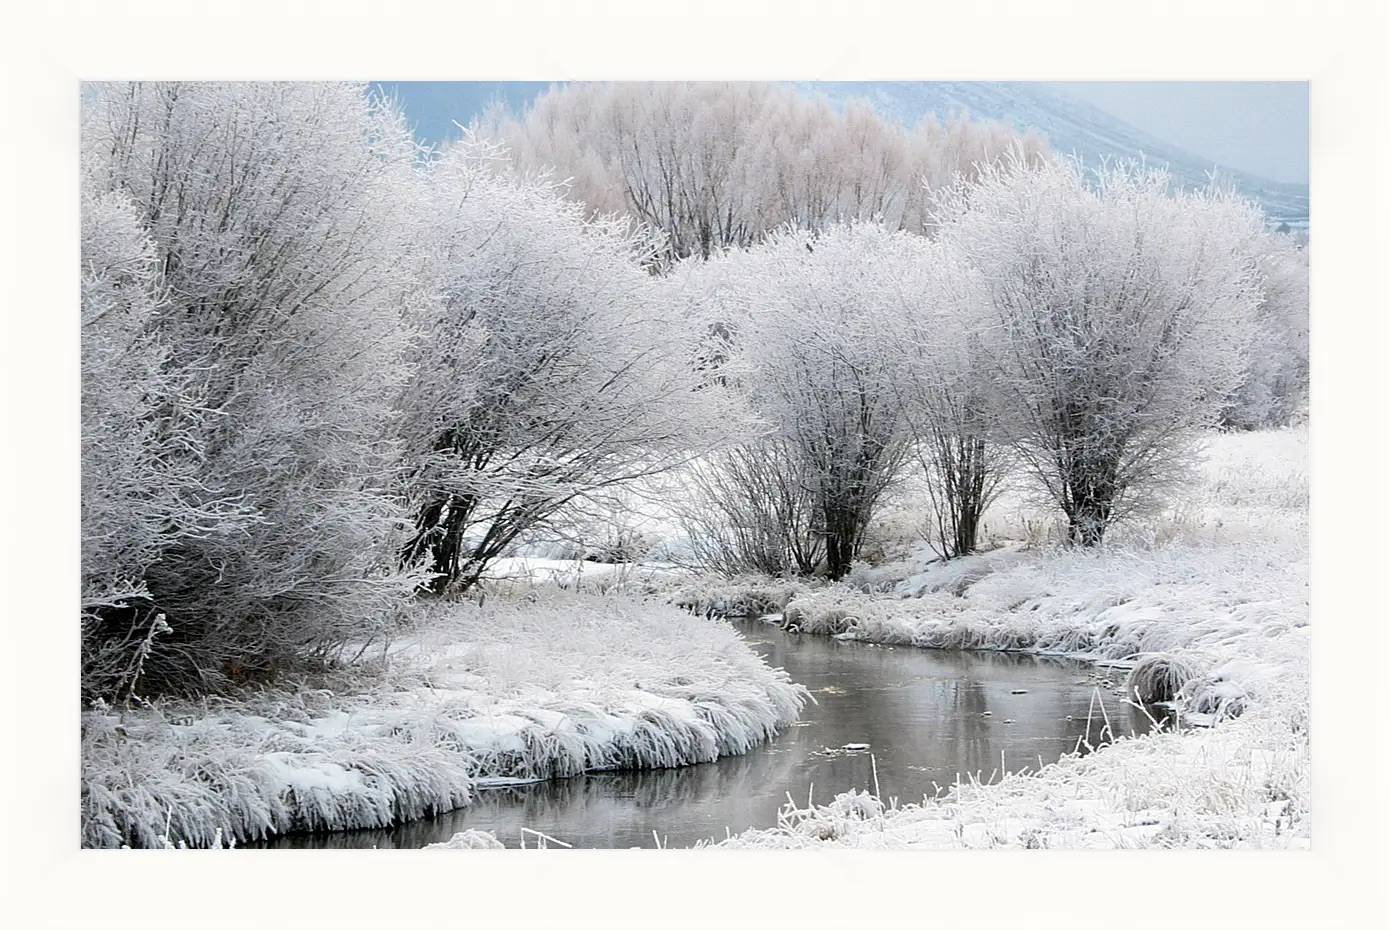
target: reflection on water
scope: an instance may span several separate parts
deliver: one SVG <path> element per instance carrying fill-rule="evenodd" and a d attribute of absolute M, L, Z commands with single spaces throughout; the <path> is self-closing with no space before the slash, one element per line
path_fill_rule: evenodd
<path fill-rule="evenodd" d="M 308 848 L 417 848 L 470 828 L 491 830 L 508 846 L 536 845 L 524 827 L 581 848 L 616 848 L 690 845 L 756 826 L 771 826 L 786 799 L 829 801 L 835 793 L 853 788 L 875 790 L 875 774 L 882 797 L 914 802 L 974 773 L 986 781 L 1004 771 L 1033 770 L 1074 749 L 1083 736 L 1093 743 L 1101 741 L 1102 703 L 1113 729 L 1124 736 L 1152 726 L 1142 711 L 1123 704 L 1109 686 L 1117 682 L 1080 665 L 998 653 L 972 653 L 882 647 L 786 633 L 764 623 L 735 621 L 757 651 L 811 690 L 817 703 L 806 706 L 799 724 L 746 755 L 679 769 L 601 774 L 481 792 L 472 806 L 391 829 L 288 836 L 256 846 Z M 844 751 L 846 744 L 868 744 L 868 751 Z"/>

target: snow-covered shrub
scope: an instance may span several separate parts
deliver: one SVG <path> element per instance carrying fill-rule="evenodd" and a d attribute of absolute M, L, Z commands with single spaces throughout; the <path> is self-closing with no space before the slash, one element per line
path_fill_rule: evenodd
<path fill-rule="evenodd" d="M 365 84 L 236 82 L 91 84 L 82 101 L 82 186 L 94 215 L 108 196 L 128 200 L 132 221 L 151 242 L 159 300 L 146 314 L 143 337 L 159 347 L 158 376 L 178 384 L 186 401 L 133 412 L 149 443 L 179 446 L 177 460 L 199 487 L 194 505 L 217 513 L 194 532 L 175 532 L 138 579 L 170 630 L 152 641 L 142 669 L 149 687 L 204 691 L 241 674 L 267 673 L 370 632 L 412 592 L 417 580 L 395 571 L 392 558 L 403 514 L 392 498 L 393 450 L 384 442 L 392 392 L 406 374 L 400 358 L 411 334 L 407 311 L 415 285 L 410 214 L 397 195 L 413 171 L 414 143 L 398 111 L 370 99 Z M 124 640 L 137 616 L 104 612 L 102 639 Z M 92 361 L 103 351 L 100 335 L 88 327 L 86 351 Z"/>
<path fill-rule="evenodd" d="M 984 512 L 998 496 L 1011 463 L 989 411 L 995 385 L 988 361 L 982 357 L 979 334 L 988 323 L 988 302 L 978 275 L 962 260 L 959 252 L 935 242 L 923 242 L 917 259 L 918 273 L 911 281 L 917 292 L 902 312 L 884 320 L 893 336 L 883 343 L 900 370 L 896 388 L 915 439 L 911 451 L 924 472 L 922 486 L 933 514 L 929 535 L 945 558 L 957 557 L 977 551 Z"/>
<path fill-rule="evenodd" d="M 823 807 L 798 808 L 792 803 L 779 812 L 777 830 L 792 836 L 805 837 L 816 842 L 836 842 L 856 833 L 852 825 L 881 821 L 886 809 L 883 801 L 870 793 L 853 790 L 837 795 L 830 804 Z"/>
<path fill-rule="evenodd" d="M 876 578 L 886 569 L 914 556 L 924 545 L 925 539 L 931 536 L 936 516 L 925 494 L 922 498 L 906 493 L 900 488 L 890 495 L 867 530 L 861 553 L 860 565 L 872 568 Z M 883 578 L 873 581 L 875 586 L 882 586 Z"/>
<path fill-rule="evenodd" d="M 706 490 L 725 503 L 711 505 L 737 519 L 753 503 L 768 501 L 755 526 L 775 528 L 789 516 L 807 513 L 811 532 L 824 538 L 826 575 L 840 579 L 859 555 L 875 508 L 903 465 L 911 437 L 896 388 L 898 372 L 882 343 L 886 322 L 922 297 L 923 239 L 904 233 L 888 233 L 878 225 L 832 226 L 816 235 L 788 229 L 747 253 L 722 255 L 690 275 L 711 280 L 713 311 L 732 334 L 730 361 L 720 370 L 728 383 L 745 396 L 761 432 L 744 456 L 710 466 L 724 466 L 720 481 L 706 481 Z M 748 468 L 746 458 L 770 455 L 780 464 L 772 468 Z M 773 495 L 764 494 L 761 485 L 769 475 L 790 484 Z M 793 538 L 807 536 L 800 526 Z"/>
<path fill-rule="evenodd" d="M 880 581 L 877 572 L 867 563 L 858 561 L 853 563 L 850 570 L 842 581 L 849 587 L 864 593 L 874 593 L 889 586 Z"/>
<path fill-rule="evenodd" d="M 233 495 L 210 493 L 200 480 L 204 411 L 193 373 L 168 365 L 169 351 L 150 329 L 164 296 L 153 243 L 145 233 L 135 204 L 119 193 L 97 195 L 84 190 L 81 214 L 82 436 L 82 685 L 84 697 L 129 695 L 137 686 L 158 638 L 171 631 L 159 607 L 151 603 L 145 575 L 166 550 L 183 539 L 244 531 L 250 515 Z"/>
<path fill-rule="evenodd" d="M 783 612 L 783 627 L 791 631 L 836 635 L 854 630 L 860 624 L 860 616 L 865 608 L 873 609 L 874 601 L 855 597 L 849 592 L 838 588 L 799 596 L 788 603 Z"/>
<path fill-rule="evenodd" d="M 1247 376 L 1223 412 L 1223 426 L 1246 430 L 1289 425 L 1307 408 L 1309 397 L 1309 245 L 1287 235 L 1270 232 L 1256 238 L 1251 247 L 1258 263 L 1261 299 Z"/>
<path fill-rule="evenodd" d="M 425 320 L 413 378 L 399 396 L 400 431 L 411 471 L 409 490 L 417 530 L 402 554 L 408 564 L 425 564 L 435 575 L 435 590 L 466 589 L 523 533 L 554 516 L 580 497 L 673 468 L 715 442 L 720 391 L 697 390 L 702 380 L 691 358 L 700 335 L 664 310 L 659 288 L 641 265 L 655 244 L 651 236 L 615 219 L 585 219 L 583 207 L 561 199 L 557 184 L 517 174 L 489 147 L 469 140 L 452 148 L 430 167 L 424 210 L 432 239 L 432 280 L 440 297 Z"/>
<path fill-rule="evenodd" d="M 888 644 L 908 644 L 912 640 L 906 636 L 896 638 L 889 632 L 893 627 L 895 617 L 913 618 L 919 615 L 913 605 L 901 605 L 897 597 L 863 592 L 848 584 L 841 584 L 799 593 L 787 603 L 782 612 L 784 627 L 800 632 L 857 638 L 862 630 L 877 631 L 873 641 Z"/>
<path fill-rule="evenodd" d="M 1216 421 L 1227 398 L 1242 382 L 1259 304 L 1258 273 L 1249 243 L 1263 233 L 1257 207 L 1221 190 L 1173 193 L 1165 173 L 1123 164 L 1100 169 L 1092 184 L 1077 165 L 1058 161 L 1039 168 L 1015 162 L 986 167 L 973 184 L 960 184 L 939 199 L 940 240 L 978 274 L 988 302 L 989 324 L 978 329 L 989 377 L 996 384 L 994 416 L 1024 466 L 1068 517 L 1070 541 L 1096 546 L 1111 523 L 1152 506 L 1188 478 L 1195 440 Z"/>
<path fill-rule="evenodd" d="M 733 577 L 754 572 L 776 577 L 813 575 L 824 563 L 826 544 L 812 484 L 805 472 L 806 466 L 794 445 L 778 437 L 757 438 L 692 465 L 691 476 L 695 495 L 680 515 L 690 541 L 692 558 L 697 568 Z"/>

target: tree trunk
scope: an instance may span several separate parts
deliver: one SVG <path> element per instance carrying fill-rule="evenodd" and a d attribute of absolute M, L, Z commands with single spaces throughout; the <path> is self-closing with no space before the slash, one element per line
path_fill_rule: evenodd
<path fill-rule="evenodd" d="M 401 550 L 400 559 L 403 566 L 417 564 L 428 554 L 431 568 L 435 575 L 429 583 L 430 591 L 440 595 L 459 579 L 464 534 L 470 509 L 462 499 L 453 495 L 442 497 L 423 506 L 416 520 L 417 532 Z"/>
<path fill-rule="evenodd" d="M 830 580 L 835 581 L 844 577 L 849 571 L 852 561 L 857 557 L 858 521 L 853 510 L 845 507 L 835 507 L 825 509 L 826 554 L 827 574 Z"/>
<path fill-rule="evenodd" d="M 1099 545 L 1114 513 L 1114 504 L 1120 490 L 1116 477 L 1121 450 L 1117 448 L 1090 449 L 1090 454 L 1074 460 L 1067 487 L 1068 493 L 1063 505 L 1069 519 L 1069 540 L 1071 544 L 1092 547 Z"/>
<path fill-rule="evenodd" d="M 406 567 L 418 562 L 430 543 L 448 500 L 444 497 L 423 506 L 416 520 L 417 532 L 406 545 L 402 547 L 399 557 L 401 566 Z"/>
<path fill-rule="evenodd" d="M 1103 502 L 1093 498 L 1076 503 L 1068 512 L 1069 522 L 1069 542 L 1074 545 L 1081 545 L 1087 547 L 1094 547 L 1101 544 L 1110 515 L 1111 507 L 1109 501 Z"/>
<path fill-rule="evenodd" d="M 959 442 L 960 460 L 957 467 L 958 485 L 956 489 L 954 547 L 953 557 L 974 553 L 978 544 L 979 523 L 983 514 L 986 477 L 985 442 L 977 437 L 964 437 Z"/>
<path fill-rule="evenodd" d="M 840 580 L 848 573 L 853 556 L 849 542 L 839 534 L 834 534 L 827 537 L 827 570 L 829 579 L 833 581 Z"/>
<path fill-rule="evenodd" d="M 978 542 L 978 527 L 980 515 L 972 504 L 967 501 L 963 506 L 955 528 L 952 557 L 957 557 L 972 553 L 976 550 Z"/>
<path fill-rule="evenodd" d="M 431 581 L 431 589 L 437 594 L 442 594 L 459 578 L 460 560 L 464 530 L 466 526 L 467 509 L 459 505 L 458 500 L 452 499 L 443 527 L 443 532 L 436 537 L 432 546 L 433 568 L 437 576 Z"/>

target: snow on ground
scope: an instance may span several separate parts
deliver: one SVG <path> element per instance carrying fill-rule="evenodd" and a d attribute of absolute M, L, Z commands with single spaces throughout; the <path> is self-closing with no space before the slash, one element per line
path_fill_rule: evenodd
<path fill-rule="evenodd" d="M 745 752 L 795 720 L 807 695 L 780 670 L 770 669 L 729 626 L 652 600 L 533 591 L 526 599 L 422 606 L 412 617 L 411 630 L 384 650 L 319 682 L 295 682 L 233 700 L 163 701 L 149 708 L 92 710 L 83 714 L 83 845 L 216 846 L 224 836 L 242 842 L 288 831 L 381 827 L 466 805 L 476 785 L 496 780 L 562 777 L 590 770 L 679 766 Z"/>
<path fill-rule="evenodd" d="M 1184 695 L 1184 710 L 1208 715 L 1235 704 L 1261 700 L 1267 688 L 1307 662 L 1309 623 L 1307 554 L 1274 546 L 1227 548 L 1209 545 L 1173 544 L 1150 551 L 1048 552 L 999 559 L 989 571 L 989 556 L 960 561 L 979 569 L 973 584 L 960 581 L 974 575 L 948 563 L 944 571 L 953 581 L 933 586 L 930 571 L 916 573 L 895 592 L 923 590 L 921 596 L 870 596 L 846 587 L 829 588 L 794 597 L 783 614 L 802 630 L 873 642 L 941 648 L 1004 649 L 1131 665 L 1147 660 L 1182 664 L 1194 672 Z"/>
<path fill-rule="evenodd" d="M 661 584 L 682 576 L 681 570 L 669 564 L 648 562 L 607 563 L 578 559 L 563 559 L 528 556 L 510 556 L 497 559 L 490 563 L 484 578 L 489 590 L 506 595 L 525 594 L 535 586 L 551 584 L 567 589 L 597 593 L 616 591 L 653 591 Z"/>
<path fill-rule="evenodd" d="M 802 630 L 870 641 L 947 648 L 1010 649 L 1133 666 L 1131 682 L 1145 689 L 1169 677 L 1187 721 L 1213 725 L 1122 740 L 1084 757 L 1069 757 L 1035 775 L 1012 775 L 996 785 L 965 784 L 934 800 L 889 811 L 871 795 L 846 793 L 827 806 L 786 809 L 777 828 L 747 831 L 722 845 L 772 847 L 823 845 L 961 847 L 1002 846 L 1045 847 L 1306 847 L 1309 835 L 1309 647 L 1307 428 L 1213 437 L 1200 480 L 1186 501 L 1147 526 L 1122 529 L 1099 553 L 1017 544 L 953 563 L 932 563 L 930 551 L 863 575 L 861 589 L 848 584 L 801 593 L 786 602 L 784 617 Z"/>

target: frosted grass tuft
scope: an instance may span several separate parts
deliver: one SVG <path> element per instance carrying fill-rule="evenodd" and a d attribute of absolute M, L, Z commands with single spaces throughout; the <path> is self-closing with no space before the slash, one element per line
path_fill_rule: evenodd
<path fill-rule="evenodd" d="M 196 705 L 167 701 L 139 710 L 92 710 L 83 714 L 83 845 L 88 846 L 211 846 L 222 836 L 245 843 L 287 832 L 380 828 L 466 806 L 480 778 L 544 779 L 600 770 L 678 767 L 745 752 L 795 721 L 807 697 L 804 689 L 764 663 L 728 625 L 654 600 L 549 592 L 525 603 L 439 604 L 418 609 L 411 636 L 398 640 L 385 659 L 346 668 L 329 681 L 288 683 L 284 687 Z"/>

